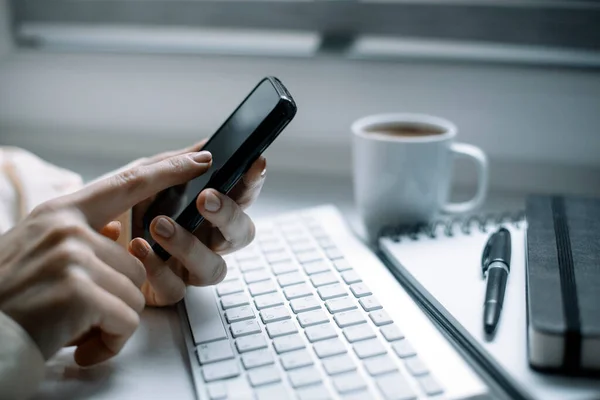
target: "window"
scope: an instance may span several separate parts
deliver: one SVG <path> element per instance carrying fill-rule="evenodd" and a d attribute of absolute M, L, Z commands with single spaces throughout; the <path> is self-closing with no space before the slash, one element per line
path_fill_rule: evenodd
<path fill-rule="evenodd" d="M 247 54 L 256 55 L 309 57 L 324 54 L 342 57 L 361 58 L 428 57 L 433 58 L 483 59 L 487 61 L 549 63 L 585 66 L 600 66 L 600 3 L 574 0 L 381 0 L 375 1 L 337 0 L 14 0 L 12 6 L 16 42 L 23 47 L 46 49 L 127 52 Z"/>

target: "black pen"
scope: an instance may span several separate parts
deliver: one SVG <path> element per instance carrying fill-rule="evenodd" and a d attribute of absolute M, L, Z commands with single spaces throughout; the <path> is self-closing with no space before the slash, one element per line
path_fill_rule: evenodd
<path fill-rule="evenodd" d="M 510 270 L 511 248 L 511 238 L 510 233 L 506 228 L 501 228 L 490 237 L 484 249 L 482 257 L 482 270 L 485 277 L 487 274 L 487 282 L 484 307 L 483 322 L 486 334 L 492 334 L 495 330 L 499 320 L 504 298 L 507 281 Z"/>

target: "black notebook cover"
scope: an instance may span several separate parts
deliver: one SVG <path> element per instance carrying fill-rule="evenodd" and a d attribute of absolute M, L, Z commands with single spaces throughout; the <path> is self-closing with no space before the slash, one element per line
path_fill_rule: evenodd
<path fill-rule="evenodd" d="M 526 203 L 527 233 L 527 301 L 529 362 L 533 368 L 571 374 L 599 373 L 600 369 L 600 199 L 553 196 L 530 196 Z"/>

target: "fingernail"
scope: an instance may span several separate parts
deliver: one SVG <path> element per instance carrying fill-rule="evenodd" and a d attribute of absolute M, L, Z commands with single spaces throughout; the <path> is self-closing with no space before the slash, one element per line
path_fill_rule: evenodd
<path fill-rule="evenodd" d="M 172 237 L 175 232 L 175 230 L 174 226 L 171 221 L 170 222 L 167 218 L 161 217 L 160 217 L 157 222 L 155 226 L 155 230 L 158 235 L 164 238 L 168 238 Z"/>
<path fill-rule="evenodd" d="M 260 176 L 263 177 L 266 175 L 267 170 L 268 169 L 264 168 L 261 173 Z"/>
<path fill-rule="evenodd" d="M 139 240 L 135 240 L 132 244 L 132 248 L 135 256 L 139 258 L 140 259 L 145 259 L 148 254 L 150 249 L 149 248 L 144 241 L 137 239 Z"/>
<path fill-rule="evenodd" d="M 208 191 L 205 196 L 205 209 L 211 212 L 215 212 L 219 210 L 221 206 L 221 202 L 219 198 L 212 192 Z"/>
<path fill-rule="evenodd" d="M 201 163 L 205 163 L 209 162 L 212 158 L 212 156 L 210 152 L 208 151 L 201 151 L 193 155 L 193 159 L 197 162 Z"/>

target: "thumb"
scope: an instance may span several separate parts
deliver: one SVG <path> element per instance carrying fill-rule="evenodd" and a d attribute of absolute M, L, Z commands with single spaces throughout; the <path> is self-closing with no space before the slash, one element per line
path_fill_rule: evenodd
<path fill-rule="evenodd" d="M 67 200 L 72 202 L 84 215 L 92 227 L 96 230 L 100 230 L 109 222 L 113 220 L 121 214 L 143 200 L 169 187 L 187 182 L 207 172 L 212 164 L 212 155 L 206 151 L 177 155 L 160 161 L 153 164 L 136 166 L 96 182 L 69 196 Z"/>

